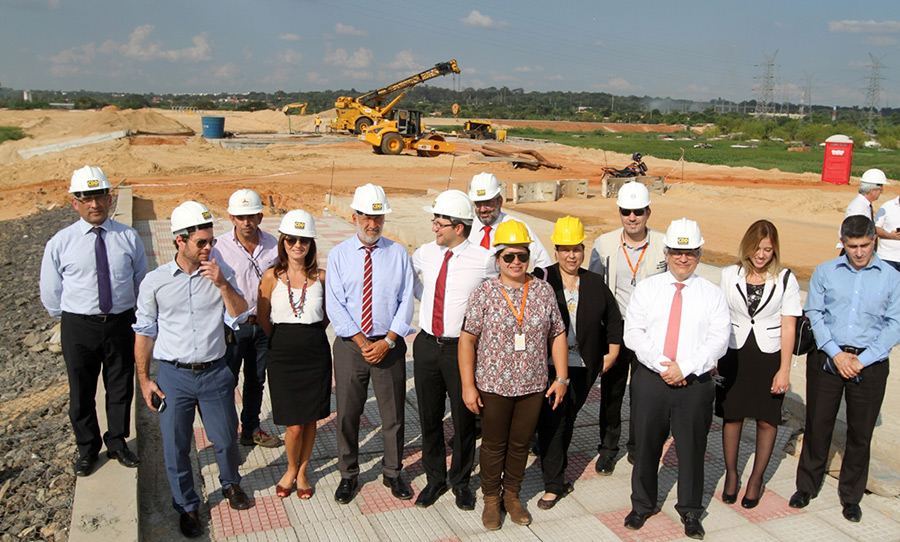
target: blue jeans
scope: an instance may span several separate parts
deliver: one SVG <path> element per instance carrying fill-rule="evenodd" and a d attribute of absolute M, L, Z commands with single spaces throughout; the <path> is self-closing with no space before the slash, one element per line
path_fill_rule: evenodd
<path fill-rule="evenodd" d="M 242 323 L 239 330 L 234 331 L 234 341 L 228 343 L 225 358 L 226 362 L 234 377 L 236 387 L 243 362 L 244 383 L 242 393 L 243 406 L 240 417 L 242 435 L 253 435 L 260 427 L 260 415 L 263 398 L 263 393 L 266 377 L 266 356 L 268 339 L 260 326 L 255 324 Z M 227 333 L 231 328 L 225 328 Z"/>

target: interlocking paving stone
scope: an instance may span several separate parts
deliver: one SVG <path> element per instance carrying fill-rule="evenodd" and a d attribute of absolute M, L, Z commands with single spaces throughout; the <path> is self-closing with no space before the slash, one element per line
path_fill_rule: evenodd
<path fill-rule="evenodd" d="M 682 524 L 662 513 L 657 514 L 649 518 L 640 530 L 630 530 L 624 527 L 624 519 L 631 509 L 620 509 L 594 515 L 622 541 L 631 542 L 665 542 L 683 537 L 684 530 Z"/>
<path fill-rule="evenodd" d="M 254 499 L 254 506 L 247 510 L 235 510 L 229 507 L 227 501 L 223 501 L 211 509 L 211 519 L 216 538 L 226 538 L 238 535 L 284 528 L 291 525 L 280 499 L 276 497 L 260 497 Z"/>

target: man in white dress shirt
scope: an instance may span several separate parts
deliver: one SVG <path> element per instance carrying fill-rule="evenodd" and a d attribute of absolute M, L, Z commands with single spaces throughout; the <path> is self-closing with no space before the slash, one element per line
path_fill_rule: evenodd
<path fill-rule="evenodd" d="M 635 462 L 632 474 L 632 510 L 625 518 L 624 527 L 634 530 L 640 529 L 648 518 L 658 511 L 658 467 L 670 429 L 674 437 L 678 462 L 678 500 L 675 506 L 685 526 L 685 536 L 701 540 L 705 533 L 700 520 L 703 510 L 704 456 L 711 422 L 715 388 L 711 371 L 727 349 L 731 328 L 730 314 L 724 293 L 718 286 L 694 274 L 701 256 L 702 235 L 696 222 L 683 218 L 671 223 L 664 239 L 668 272 L 648 277 L 637 285 L 629 303 L 625 323 L 624 342 L 635 352 L 638 362 L 631 384 L 632 414 L 635 418 Z"/>
<path fill-rule="evenodd" d="M 845 218 L 854 215 L 863 215 L 874 220 L 873 204 L 880 196 L 883 191 L 883 185 L 887 183 L 886 177 L 882 170 L 876 168 L 872 168 L 864 172 L 858 188 L 858 195 L 849 203 L 845 213 Z"/>
<path fill-rule="evenodd" d="M 460 330 L 470 294 L 486 279 L 498 276 L 491 251 L 467 240 L 474 217 L 474 207 L 468 196 L 459 190 L 449 190 L 438 195 L 432 206 L 423 209 L 433 214 L 432 229 L 435 234 L 435 241 L 422 245 L 413 255 L 413 268 L 416 276 L 415 295 L 420 301 L 419 322 L 421 329 L 413 345 L 415 382 L 423 441 L 423 463 L 428 483 L 414 503 L 422 508 L 430 506 L 452 486 L 457 508 L 473 511 L 476 497 L 468 485 L 474 464 L 476 435 L 475 416 L 463 403 L 457 353 Z M 450 399 L 454 431 L 453 452 L 448 481 L 443 423 L 446 397 Z"/>

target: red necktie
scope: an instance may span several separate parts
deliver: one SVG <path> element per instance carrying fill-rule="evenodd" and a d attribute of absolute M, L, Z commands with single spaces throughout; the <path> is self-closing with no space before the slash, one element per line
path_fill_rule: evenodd
<path fill-rule="evenodd" d="M 673 285 L 677 288 L 673 298 L 669 316 L 666 336 L 664 345 L 663 354 L 672 361 L 676 360 L 678 341 L 682 311 L 682 295 L 681 290 L 685 287 L 685 283 L 677 282 Z"/>
<path fill-rule="evenodd" d="M 490 236 L 491 226 L 483 226 L 484 236 L 481 242 L 481 246 L 486 249 L 490 249 L 490 240 L 491 242 Z"/>
<path fill-rule="evenodd" d="M 366 251 L 364 273 L 362 311 L 362 331 L 367 336 L 371 335 L 373 328 L 372 305 L 372 259 L 371 254 L 375 246 L 366 246 L 362 247 Z"/>
<path fill-rule="evenodd" d="M 433 311 L 432 332 L 435 337 L 442 337 L 444 329 L 443 315 L 444 311 L 444 302 L 446 278 L 448 267 L 448 263 L 453 254 L 449 249 L 445 254 L 436 283 L 434 296 Z"/>

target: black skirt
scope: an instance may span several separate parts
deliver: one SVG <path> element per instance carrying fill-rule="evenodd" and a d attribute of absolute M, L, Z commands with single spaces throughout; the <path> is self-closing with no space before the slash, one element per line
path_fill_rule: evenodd
<path fill-rule="evenodd" d="M 780 367 L 781 359 L 780 351 L 773 353 L 765 353 L 760 351 L 752 329 L 742 349 L 736 350 L 729 348 L 726 354 L 718 363 L 718 373 L 725 378 L 723 387 L 716 387 L 716 395 L 715 414 L 725 419 L 751 418 L 764 421 L 774 426 L 781 424 L 781 411 L 784 394 L 772 395 L 771 390 L 773 379 Z"/>
<path fill-rule="evenodd" d="M 274 423 L 281 425 L 300 425 L 326 418 L 330 415 L 330 399 L 332 383 L 332 369 L 331 352 L 324 326 L 320 324 L 275 324 L 269 343 L 267 362 L 267 371 Z"/>

